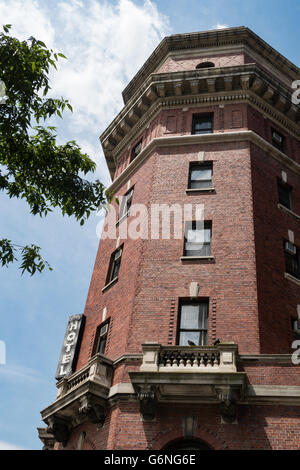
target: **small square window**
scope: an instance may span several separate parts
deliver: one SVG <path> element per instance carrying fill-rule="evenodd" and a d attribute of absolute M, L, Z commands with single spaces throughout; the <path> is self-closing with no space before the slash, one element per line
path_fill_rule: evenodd
<path fill-rule="evenodd" d="M 292 191 L 291 187 L 284 183 L 280 181 L 278 181 L 278 191 L 279 203 L 285 207 L 291 210 L 292 210 L 292 196 L 291 198 Z"/>
<path fill-rule="evenodd" d="M 203 221 L 194 222 L 187 222 L 185 228 L 184 256 L 211 256 L 211 243 L 212 229 L 212 225 L 210 221 L 205 221 L 203 226 Z"/>
<path fill-rule="evenodd" d="M 283 152 L 284 152 L 285 143 L 285 139 L 283 135 L 276 131 L 277 130 L 272 129 L 272 143 L 274 147 Z"/>
<path fill-rule="evenodd" d="M 200 163 L 192 162 L 190 163 L 189 178 L 189 189 L 207 189 L 212 188 L 212 179 L 213 167 L 212 163 Z"/>
<path fill-rule="evenodd" d="M 203 134 L 212 133 L 213 131 L 213 114 L 194 114 L 192 120 L 192 134 Z"/>
<path fill-rule="evenodd" d="M 294 277 L 298 279 L 300 279 L 300 274 L 299 253 L 299 249 L 292 243 L 288 241 L 284 241 L 284 251 L 285 257 L 286 273 L 287 273 Z"/>
<path fill-rule="evenodd" d="M 99 353 L 101 354 L 105 354 L 105 351 L 108 333 L 109 327 L 109 319 L 98 326 L 96 332 L 94 346 L 93 351 L 93 355 Z"/>
<path fill-rule="evenodd" d="M 133 193 L 133 188 L 131 188 L 125 195 L 120 197 L 119 214 L 119 220 L 126 216 L 129 216 L 130 212 L 130 208 L 132 203 Z"/>
<path fill-rule="evenodd" d="M 107 284 L 118 278 L 118 275 L 120 267 L 122 254 L 123 249 L 123 245 L 122 247 L 118 248 L 111 256 L 109 268 L 106 283 Z"/>
<path fill-rule="evenodd" d="M 133 148 L 131 154 L 131 161 L 133 161 L 138 155 L 141 151 L 142 144 L 142 140 L 140 140 Z"/>
<path fill-rule="evenodd" d="M 178 344 L 185 346 L 202 346 L 207 345 L 208 316 L 208 301 L 202 301 L 200 302 L 182 302 L 180 305 L 180 313 L 178 335 Z"/>

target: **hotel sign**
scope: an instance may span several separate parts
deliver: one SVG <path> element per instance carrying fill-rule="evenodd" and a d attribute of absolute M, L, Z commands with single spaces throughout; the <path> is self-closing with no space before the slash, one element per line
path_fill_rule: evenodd
<path fill-rule="evenodd" d="M 84 315 L 74 315 L 69 317 L 69 319 L 65 335 L 62 349 L 57 369 L 56 375 L 56 379 L 59 380 L 66 376 L 70 375 L 74 372 L 76 364 L 78 354 L 83 331 L 85 318 Z"/>

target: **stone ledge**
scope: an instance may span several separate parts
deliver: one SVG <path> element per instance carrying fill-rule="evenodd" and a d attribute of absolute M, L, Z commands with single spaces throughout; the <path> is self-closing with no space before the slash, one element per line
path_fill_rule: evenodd
<path fill-rule="evenodd" d="M 103 294 L 106 291 L 113 285 L 118 281 L 118 277 L 115 278 L 103 287 L 101 291 Z"/>
<path fill-rule="evenodd" d="M 297 278 L 293 276 L 288 273 L 284 273 L 284 277 L 288 280 L 294 283 L 299 286 L 300 286 L 300 279 Z"/>
<path fill-rule="evenodd" d="M 215 257 L 213 256 L 183 256 L 179 259 L 184 262 L 185 261 L 203 261 L 203 262 L 207 261 L 211 262 L 215 262 Z"/>
<path fill-rule="evenodd" d="M 296 219 L 300 221 L 300 216 L 291 210 L 279 203 L 278 206 L 278 208 L 282 210 L 288 214 L 292 216 Z"/>
<path fill-rule="evenodd" d="M 237 142 L 249 141 L 268 153 L 272 157 L 283 164 L 292 171 L 300 175 L 300 164 L 299 164 L 277 149 L 272 145 L 253 131 L 245 130 L 247 131 L 240 131 L 194 135 L 190 135 L 162 137 L 157 137 L 153 139 L 111 184 L 107 190 L 113 193 L 118 190 L 150 155 L 153 152 L 158 148 L 186 145 L 218 143 Z"/>
<path fill-rule="evenodd" d="M 215 193 L 215 188 L 187 188 L 186 191 L 187 194 L 198 193 L 200 194 L 205 193 Z"/>

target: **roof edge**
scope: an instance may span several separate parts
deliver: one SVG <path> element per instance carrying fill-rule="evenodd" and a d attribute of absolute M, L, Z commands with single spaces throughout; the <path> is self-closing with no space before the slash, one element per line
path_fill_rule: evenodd
<path fill-rule="evenodd" d="M 300 78 L 300 69 L 272 47 L 251 30 L 244 26 L 235 27 L 197 32 L 171 35 L 165 37 L 159 44 L 136 74 L 125 88 L 122 93 L 124 103 L 126 104 L 149 75 L 155 71 L 159 64 L 168 53 L 172 51 L 176 51 L 217 46 L 229 44 L 234 44 L 243 43 L 260 53 L 264 52 L 264 56 L 274 65 L 274 60 L 286 75 L 290 76 L 292 81 Z"/>

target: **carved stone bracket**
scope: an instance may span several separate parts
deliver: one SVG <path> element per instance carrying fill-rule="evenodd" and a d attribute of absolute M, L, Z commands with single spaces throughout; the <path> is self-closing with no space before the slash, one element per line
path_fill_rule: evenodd
<path fill-rule="evenodd" d="M 103 426 L 106 417 L 107 411 L 107 407 L 105 403 L 93 398 L 89 396 L 83 396 L 80 402 L 79 410 L 79 414 L 83 414 L 87 416 L 88 420 L 95 424 L 100 424 L 98 425 Z"/>
<path fill-rule="evenodd" d="M 138 387 L 138 399 L 140 403 L 140 411 L 145 421 L 152 421 L 155 419 L 157 406 L 157 389 L 156 385 L 143 384 Z"/>
<path fill-rule="evenodd" d="M 221 402 L 220 405 L 220 411 L 223 421 L 227 423 L 231 424 L 235 422 L 237 418 L 237 407 L 236 402 L 238 397 L 236 391 L 229 386 L 227 386 L 216 390 L 219 398 Z"/>
<path fill-rule="evenodd" d="M 52 434 L 57 442 L 61 442 L 65 447 L 70 436 L 70 424 L 67 420 L 63 419 L 54 415 L 48 418 L 47 423 L 48 424 L 47 433 Z"/>
<path fill-rule="evenodd" d="M 41 450 L 53 450 L 55 442 L 55 438 L 54 438 L 53 434 L 48 433 L 46 428 L 37 428 L 38 430 L 39 439 L 41 440 L 43 444 L 43 449 Z"/>

